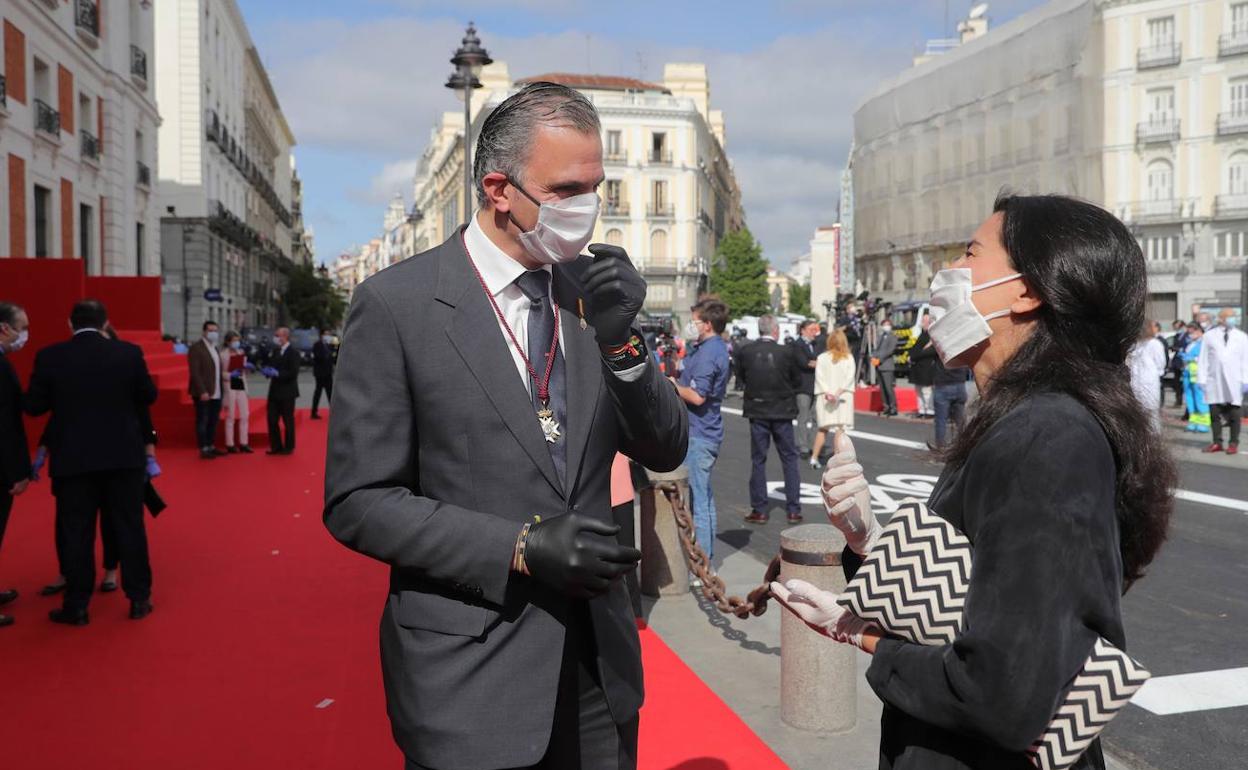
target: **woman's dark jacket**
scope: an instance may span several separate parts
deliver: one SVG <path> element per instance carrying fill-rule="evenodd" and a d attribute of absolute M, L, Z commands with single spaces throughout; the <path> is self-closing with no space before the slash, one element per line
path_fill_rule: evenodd
<path fill-rule="evenodd" d="M 1081 668 L 1098 636 L 1125 650 L 1120 604 L 1122 571 L 1115 506 L 1116 465 L 1109 442 L 1094 416 L 1072 396 L 1045 392 L 1028 398 L 996 423 L 960 468 L 946 467 L 928 501 L 928 507 L 967 535 L 973 546 L 972 573 L 962 632 L 951 645 L 922 646 L 888 638 L 880 641 L 867 674 L 869 684 L 885 704 L 882 725 L 880 768 L 886 770 L 1027 770 L 1032 767 L 1023 753 L 1049 722 L 1068 683 Z M 1105 767 L 1098 740 L 1074 767 L 1080 770 Z M 846 572 L 856 569 L 859 561 L 846 552 Z"/>

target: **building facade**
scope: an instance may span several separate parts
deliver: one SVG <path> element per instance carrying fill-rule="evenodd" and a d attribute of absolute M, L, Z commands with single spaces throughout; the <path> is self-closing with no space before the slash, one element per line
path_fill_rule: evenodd
<path fill-rule="evenodd" d="M 1095 201 L 1115 213 L 1133 230 L 1145 255 L 1149 274 L 1149 317 L 1163 320 L 1190 317 L 1192 305 L 1212 307 L 1239 303 L 1248 234 L 1248 2 L 1216 0 L 1056 0 L 992 31 L 977 26 L 960 44 L 883 84 L 856 112 L 849 193 L 853 202 L 853 257 L 857 280 L 873 295 L 892 301 L 925 297 L 933 273 L 961 253 L 970 234 L 986 218 L 999 191 L 1064 193 Z"/>
<path fill-rule="evenodd" d="M 0 6 L 3 30 L 0 40 L 0 210 L 0 256 L 22 258 L 79 258 L 88 275 L 128 276 L 155 275 L 159 272 L 157 203 L 152 180 L 159 117 L 152 82 L 153 8 L 141 0 L 115 0 L 102 5 L 96 0 L 40 0 L 28 2 L 7 2 Z"/>
<path fill-rule="evenodd" d="M 602 123 L 606 181 L 600 190 L 602 210 L 593 240 L 623 246 L 649 283 L 645 311 L 656 316 L 672 316 L 681 322 L 704 290 L 720 238 L 745 224 L 740 191 L 726 151 L 723 113 L 710 108 L 710 88 L 704 64 L 667 64 L 662 84 L 621 77 L 550 73 L 511 82 L 506 65 L 496 62 L 481 73 L 483 87 L 473 98 L 482 107 L 471 116 L 475 131 L 489 112 L 518 87 L 539 80 L 558 82 L 582 91 L 596 106 Z M 462 143 L 464 121 L 462 113 L 446 113 L 433 131 L 417 171 L 414 187 L 414 247 L 417 253 L 444 241 L 463 220 Z"/>
<path fill-rule="evenodd" d="M 287 275 L 292 266 L 291 164 L 289 158 L 294 141 L 235 0 L 169 0 L 154 4 L 156 19 L 157 96 L 163 115 L 159 144 L 163 295 L 165 332 L 193 338 L 206 319 L 228 328 L 277 325 L 285 321 L 281 301 Z"/>

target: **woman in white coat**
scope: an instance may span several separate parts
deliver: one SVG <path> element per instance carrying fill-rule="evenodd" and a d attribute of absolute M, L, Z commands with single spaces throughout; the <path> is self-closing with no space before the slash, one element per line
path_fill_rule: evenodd
<path fill-rule="evenodd" d="M 815 379 L 815 398 L 818 432 L 814 440 L 810 462 L 812 467 L 819 468 L 823 462 L 822 451 L 827 444 L 827 432 L 835 428 L 852 429 L 854 424 L 854 395 L 855 373 L 854 359 L 850 353 L 847 338 L 843 330 L 835 329 L 828 335 L 826 352 L 821 353 L 816 360 Z"/>
<path fill-rule="evenodd" d="M 1211 412 L 1213 443 L 1202 450 L 1207 453 L 1223 451 L 1222 436 L 1222 424 L 1226 423 L 1229 429 L 1229 443 L 1224 447 L 1228 455 L 1238 453 L 1244 389 L 1248 382 L 1248 335 L 1236 328 L 1235 311 L 1225 307 L 1219 314 L 1219 323 L 1205 332 L 1198 360 L 1197 383 L 1204 388 L 1204 395 Z"/>

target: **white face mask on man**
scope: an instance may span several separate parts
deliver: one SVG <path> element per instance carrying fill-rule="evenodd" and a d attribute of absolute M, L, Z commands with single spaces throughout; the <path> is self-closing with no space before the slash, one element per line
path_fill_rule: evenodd
<path fill-rule="evenodd" d="M 527 254 L 535 260 L 543 264 L 562 264 L 575 261 L 592 238 L 600 207 L 600 199 L 597 193 L 586 193 L 551 202 L 540 202 L 512 180 L 513 186 L 540 208 L 538 219 L 532 230 L 521 233 L 519 239 Z M 513 216 L 512 221 L 521 227 Z"/>
<path fill-rule="evenodd" d="M 977 285 L 972 285 L 972 274 L 970 268 L 951 268 L 938 271 L 931 284 L 930 314 L 932 321 L 928 329 L 928 333 L 942 362 L 946 366 L 961 354 L 991 337 L 993 332 L 987 321 L 1008 315 L 1012 312 L 1009 308 L 986 315 L 981 314 L 972 301 L 971 296 L 975 292 L 1022 278 L 1022 273 L 1016 273 Z"/>

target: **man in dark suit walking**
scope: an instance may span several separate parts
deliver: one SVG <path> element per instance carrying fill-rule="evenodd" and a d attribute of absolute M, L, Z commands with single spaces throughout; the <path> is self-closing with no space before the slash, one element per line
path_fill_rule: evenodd
<path fill-rule="evenodd" d="M 32 472 L 23 419 L 23 400 L 20 382 L 6 355 L 21 349 L 29 337 L 29 323 L 27 315 L 22 308 L 14 304 L 0 301 L 0 545 L 2 545 L 7 524 L 15 497 L 22 494 L 28 486 Z M 0 590 L 0 606 L 8 605 L 19 597 L 16 589 Z M 14 621 L 11 616 L 0 614 L 0 627 L 11 625 Z"/>
<path fill-rule="evenodd" d="M 299 396 L 298 379 L 301 362 L 299 354 L 290 341 L 290 328 L 280 326 L 275 332 L 276 349 L 267 371 L 270 381 L 267 399 L 267 417 L 270 448 L 265 454 L 276 455 L 292 454 L 295 448 L 295 427 L 294 414 L 296 401 Z M 285 427 L 284 437 L 280 425 Z"/>
<path fill-rule="evenodd" d="M 800 380 L 796 395 L 798 410 L 795 440 L 801 457 L 809 457 L 817 430 L 814 403 L 815 369 L 817 359 L 822 350 L 816 342 L 820 334 L 819 322 L 807 318 L 800 324 L 798 337 L 790 343 L 799 365 Z"/>
<path fill-rule="evenodd" d="M 619 543 L 610 507 L 610 469 L 617 450 L 657 471 L 676 468 L 687 454 L 687 412 L 671 384 L 662 379 L 633 323 L 645 297 L 645 284 L 621 247 L 595 244 L 581 257 L 596 224 L 603 171 L 599 118 L 585 96 L 561 84 L 531 83 L 499 105 L 481 127 L 474 168 L 480 211 L 441 245 L 380 272 L 357 287 L 345 326 L 327 459 L 325 522 L 346 546 L 389 564 L 392 574 L 380 628 L 383 675 L 392 730 L 410 769 L 558 768 L 635 768 L 642 675 L 637 628 L 622 575 L 632 569 L 641 554 Z"/>
<path fill-rule="evenodd" d="M 319 405 L 322 392 L 324 392 L 327 405 L 332 399 L 332 390 L 334 370 L 336 362 L 336 353 L 331 343 L 333 339 L 325 329 L 320 329 L 320 336 L 313 346 L 312 351 L 315 386 L 311 409 L 311 419 L 320 419 L 319 412 Z"/>
<path fill-rule="evenodd" d="M 793 524 L 801 522 L 799 457 L 792 422 L 798 414 L 797 393 L 800 389 L 803 367 L 793 347 L 779 345 L 779 325 L 772 315 L 764 315 L 758 319 L 759 339 L 745 347 L 739 355 L 739 374 L 745 381 L 743 415 L 750 421 L 752 469 L 749 484 L 752 511 L 744 518 L 747 523 L 763 525 L 769 522 L 766 465 L 770 444 L 774 440 L 784 476 L 787 520 Z"/>
<path fill-rule="evenodd" d="M 107 320 L 106 310 L 98 300 L 82 300 L 72 308 L 70 320 L 74 333 L 73 339 L 47 347 L 36 355 L 26 406 L 32 416 L 51 412 L 48 440 L 66 587 L 63 607 L 50 613 L 53 622 L 85 626 L 95 575 L 94 547 L 97 515 L 102 509 L 115 530 L 124 593 L 131 600 L 130 618 L 141 619 L 153 611 L 150 599 L 152 578 L 143 515 L 147 458 L 140 414 L 158 395 L 139 346 L 105 337 L 100 333 Z"/>

